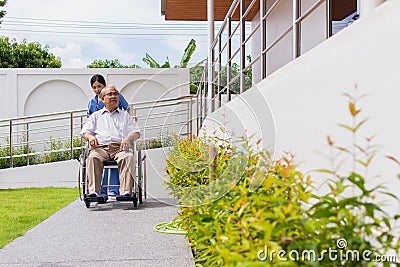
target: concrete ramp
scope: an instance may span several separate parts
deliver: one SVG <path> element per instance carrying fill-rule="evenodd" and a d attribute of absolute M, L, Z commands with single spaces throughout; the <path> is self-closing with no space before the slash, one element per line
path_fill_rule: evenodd
<path fill-rule="evenodd" d="M 95 205 L 91 208 L 87 209 L 79 199 L 35 227 L 0 250 L 0 266 L 147 266 L 195 266 L 190 248 L 184 235 L 167 234 L 156 232 L 153 228 L 156 224 L 174 219 L 177 214 L 178 207 L 173 204 L 173 199 L 147 199 L 135 209 L 132 203 L 123 203 L 117 202 L 100 205 Z"/>

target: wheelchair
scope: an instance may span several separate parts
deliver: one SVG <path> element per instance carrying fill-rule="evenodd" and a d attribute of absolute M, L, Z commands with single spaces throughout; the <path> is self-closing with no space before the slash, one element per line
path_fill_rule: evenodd
<path fill-rule="evenodd" d="M 141 205 L 143 202 L 143 196 L 146 200 L 147 197 L 146 192 L 146 155 L 142 155 L 142 150 L 137 150 L 135 154 L 136 160 L 134 183 L 132 191 L 132 196 L 117 195 L 111 194 L 108 192 L 108 188 L 113 187 L 119 187 L 119 184 L 110 185 L 110 169 L 118 169 L 117 162 L 118 161 L 112 160 L 103 161 L 104 165 L 103 172 L 107 172 L 108 180 L 107 184 L 103 184 L 104 180 L 103 178 L 100 190 L 103 188 L 108 193 L 99 195 L 93 197 L 89 196 L 88 191 L 86 169 L 86 160 L 89 153 L 89 146 L 90 145 L 86 144 L 81 153 L 78 159 L 79 163 L 78 181 L 78 185 L 80 200 L 84 202 L 87 208 L 90 208 L 92 202 L 93 203 L 104 204 L 108 202 L 114 201 L 127 202 L 133 202 L 133 206 L 137 207 L 138 201 Z M 110 199 L 111 196 L 116 198 Z"/>

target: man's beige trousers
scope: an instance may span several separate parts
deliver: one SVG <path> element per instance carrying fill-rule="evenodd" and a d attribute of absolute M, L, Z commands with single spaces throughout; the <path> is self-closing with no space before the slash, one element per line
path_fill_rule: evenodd
<path fill-rule="evenodd" d="M 104 164 L 102 163 L 107 160 L 116 160 L 118 164 L 119 175 L 120 185 L 120 194 L 123 195 L 128 193 L 132 195 L 132 191 L 134 183 L 134 179 L 136 175 L 136 160 L 134 152 L 130 151 L 124 151 L 118 152 L 120 147 L 120 143 L 110 143 L 106 145 L 100 145 L 93 149 L 90 149 L 86 164 L 87 175 L 88 181 L 88 188 L 89 194 L 94 192 L 99 193 L 102 177 Z"/>

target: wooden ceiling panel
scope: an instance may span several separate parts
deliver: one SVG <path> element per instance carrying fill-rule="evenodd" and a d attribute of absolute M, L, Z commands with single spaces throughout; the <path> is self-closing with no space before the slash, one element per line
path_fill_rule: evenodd
<path fill-rule="evenodd" d="M 348 16 L 354 12 L 357 11 L 357 0 L 332 0 L 332 20 L 335 21 L 340 21 Z M 361 0 L 364 1 L 366 0 Z"/>
<path fill-rule="evenodd" d="M 207 0 L 165 0 L 165 20 L 191 21 L 207 21 Z M 232 0 L 214 0 L 214 17 L 215 21 L 223 21 L 231 5 Z M 259 9 L 259 0 L 257 0 L 250 11 L 245 20 L 251 20 L 258 11 Z M 239 20 L 239 11 L 240 9 L 238 5 L 235 11 L 233 18 L 235 20 Z M 248 7 L 250 0 L 246 3 Z"/>

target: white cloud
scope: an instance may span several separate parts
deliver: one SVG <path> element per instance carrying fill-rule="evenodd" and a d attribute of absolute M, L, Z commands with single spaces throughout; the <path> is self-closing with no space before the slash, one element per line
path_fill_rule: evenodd
<path fill-rule="evenodd" d="M 50 52 L 61 58 L 63 68 L 80 68 L 89 64 L 92 61 L 88 58 L 85 58 L 82 54 L 81 47 L 79 44 L 75 43 L 68 43 L 64 48 L 62 47 L 57 47 L 50 49 Z"/>

